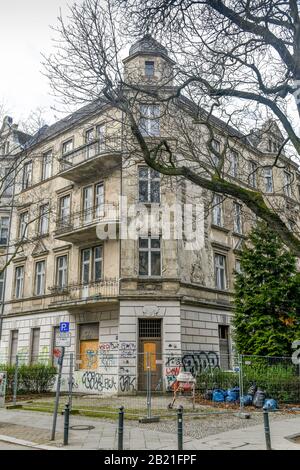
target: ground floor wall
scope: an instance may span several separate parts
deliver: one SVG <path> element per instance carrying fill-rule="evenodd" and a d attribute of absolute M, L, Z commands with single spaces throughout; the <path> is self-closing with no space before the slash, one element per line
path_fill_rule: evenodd
<path fill-rule="evenodd" d="M 76 314 L 65 311 L 53 311 L 11 316 L 4 318 L 2 336 L 0 344 L 0 362 L 14 362 L 16 354 L 25 362 L 36 362 L 47 361 L 57 365 L 61 350 L 54 345 L 60 322 L 70 322 L 71 346 L 67 348 L 64 360 L 62 383 L 62 390 L 68 390 L 70 363 L 72 361 L 74 392 L 99 394 L 134 393 L 148 389 L 150 376 L 152 390 L 161 391 L 170 390 L 180 371 L 189 371 L 195 376 L 202 370 L 208 367 L 217 367 L 230 368 L 231 343 L 230 336 L 230 313 L 217 309 L 183 305 L 179 301 L 123 300 L 118 307 L 102 307 L 92 312 L 82 310 Z"/>

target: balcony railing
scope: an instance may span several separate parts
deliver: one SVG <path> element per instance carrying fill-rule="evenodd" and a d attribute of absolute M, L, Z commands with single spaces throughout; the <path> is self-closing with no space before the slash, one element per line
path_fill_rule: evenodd
<path fill-rule="evenodd" d="M 98 206 L 93 206 L 85 210 L 71 213 L 70 216 L 66 216 L 62 218 L 57 219 L 56 225 L 55 236 L 65 235 L 69 233 L 82 230 L 85 231 L 91 228 L 95 228 L 95 225 L 101 222 L 106 223 L 116 223 L 119 219 L 119 207 L 118 203 L 108 203 Z"/>
<path fill-rule="evenodd" d="M 50 290 L 53 296 L 53 300 L 52 303 L 59 304 L 74 304 L 88 302 L 96 302 L 102 299 L 107 299 L 118 296 L 119 292 L 119 280 L 114 278 L 110 279 L 103 279 L 98 281 L 87 283 L 76 283 L 67 285 L 63 287 L 53 286 Z"/>
<path fill-rule="evenodd" d="M 96 157 L 103 155 L 115 154 L 119 154 L 122 149 L 122 141 L 121 137 L 117 137 L 107 137 L 103 139 L 94 141 L 78 148 L 67 154 L 63 155 L 60 161 L 60 171 L 64 172 L 71 169 L 75 166 L 93 159 Z"/>

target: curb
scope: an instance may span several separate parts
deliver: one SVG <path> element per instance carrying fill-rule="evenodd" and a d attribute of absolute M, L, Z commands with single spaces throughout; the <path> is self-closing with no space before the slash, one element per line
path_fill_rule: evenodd
<path fill-rule="evenodd" d="M 61 448 L 52 446 L 42 445 L 33 442 L 15 438 L 10 436 L 4 435 L 0 435 L 0 441 L 4 442 L 8 442 L 8 443 L 20 445 L 25 447 L 29 447 L 41 450 L 62 450 Z"/>

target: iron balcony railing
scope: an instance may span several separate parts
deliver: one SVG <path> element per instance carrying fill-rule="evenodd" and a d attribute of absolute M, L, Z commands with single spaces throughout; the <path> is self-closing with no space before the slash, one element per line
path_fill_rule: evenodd
<path fill-rule="evenodd" d="M 60 171 L 65 171 L 77 165 L 101 155 L 110 154 L 120 153 L 122 149 L 122 141 L 121 137 L 117 137 L 109 137 L 98 139 L 76 149 L 62 156 L 60 160 Z"/>
<path fill-rule="evenodd" d="M 102 221 L 105 222 L 117 222 L 119 219 L 119 204 L 114 202 L 96 206 L 92 206 L 87 209 L 78 212 L 74 212 L 57 219 L 56 226 L 55 235 L 59 235 L 88 227 L 96 224 Z"/>
<path fill-rule="evenodd" d="M 85 283 L 76 283 L 70 284 L 63 286 L 54 286 L 50 288 L 53 296 L 53 300 L 52 303 L 60 303 L 60 304 L 81 302 L 85 301 L 89 301 L 91 302 L 99 300 L 118 296 L 119 292 L 119 280 L 116 278 L 108 278 L 93 282 Z"/>

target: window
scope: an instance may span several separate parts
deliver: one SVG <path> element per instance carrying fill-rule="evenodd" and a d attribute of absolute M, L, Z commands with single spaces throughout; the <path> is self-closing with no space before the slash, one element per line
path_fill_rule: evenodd
<path fill-rule="evenodd" d="M 42 155 L 42 180 L 44 180 L 51 177 L 52 175 L 52 159 L 53 155 L 52 154 L 52 150 L 51 150 Z"/>
<path fill-rule="evenodd" d="M 218 153 L 220 153 L 221 148 L 220 143 L 218 140 L 214 139 L 211 142 L 211 144 L 214 150 Z M 214 153 L 212 151 L 212 155 L 211 155 L 213 163 L 217 167 L 220 161 L 220 157 Z"/>
<path fill-rule="evenodd" d="M 242 218 L 241 214 L 242 210 L 242 206 L 239 204 L 234 202 L 233 204 L 234 214 L 234 232 L 241 234 L 242 232 Z"/>
<path fill-rule="evenodd" d="M 88 284 L 91 282 L 96 282 L 102 280 L 103 253 L 102 249 L 103 250 L 102 246 L 98 246 L 82 250 L 81 261 L 81 279 L 83 284 Z"/>
<path fill-rule="evenodd" d="M 292 195 L 292 185 L 291 187 L 292 181 L 292 176 L 290 172 L 284 171 L 284 194 L 289 197 L 293 196 Z"/>
<path fill-rule="evenodd" d="M 148 77 L 153 77 L 154 75 L 154 61 L 145 61 L 145 76 Z"/>
<path fill-rule="evenodd" d="M 16 359 L 18 346 L 18 330 L 13 330 L 11 331 L 10 346 L 10 356 L 9 361 L 10 365 L 14 365 L 16 363 Z"/>
<path fill-rule="evenodd" d="M 67 255 L 65 255 L 57 258 L 57 265 L 56 280 L 56 284 L 58 288 L 62 289 L 66 287 L 67 286 L 68 278 L 68 260 Z"/>
<path fill-rule="evenodd" d="M 15 298 L 18 299 L 23 297 L 24 281 L 24 266 L 17 266 L 15 270 Z"/>
<path fill-rule="evenodd" d="M 35 364 L 39 362 L 39 354 L 40 334 L 40 328 L 33 328 L 31 331 L 31 344 L 30 361 L 30 365 Z"/>
<path fill-rule="evenodd" d="M 138 170 L 139 172 L 139 202 L 160 203 L 160 174 L 156 171 L 148 167 L 144 166 L 140 166 Z"/>
<path fill-rule="evenodd" d="M 265 192 L 268 193 L 272 193 L 273 191 L 273 183 L 272 168 L 270 167 L 266 167 L 265 169 L 264 167 L 264 172 L 265 188 Z"/>
<path fill-rule="evenodd" d="M 222 196 L 215 194 L 213 198 L 212 218 L 212 223 L 215 225 L 219 226 L 223 226 L 223 222 L 222 205 Z"/>
<path fill-rule="evenodd" d="M 60 198 L 59 205 L 59 221 L 61 226 L 69 225 L 70 221 L 70 195 L 67 195 Z"/>
<path fill-rule="evenodd" d="M 0 217 L 0 245 L 7 245 L 8 243 L 9 225 L 9 217 L 5 216 L 1 216 L 3 217 Z"/>
<path fill-rule="evenodd" d="M 249 185 L 254 188 L 256 188 L 257 184 L 257 178 L 256 174 L 257 170 L 257 163 L 253 161 L 249 161 Z"/>
<path fill-rule="evenodd" d="M 224 290 L 226 289 L 226 257 L 223 255 L 219 254 L 215 254 L 215 259 L 214 257 L 215 265 L 215 284 L 217 289 Z"/>
<path fill-rule="evenodd" d="M 100 152 L 105 149 L 105 124 L 101 124 L 96 126 L 96 136 L 98 140 L 99 150 Z"/>
<path fill-rule="evenodd" d="M 65 154 L 71 152 L 73 149 L 73 139 L 70 139 L 68 140 L 62 144 L 62 154 Z"/>
<path fill-rule="evenodd" d="M 83 218 L 85 223 L 90 223 L 93 219 L 93 186 L 89 186 L 83 189 Z"/>
<path fill-rule="evenodd" d="M 92 129 L 87 130 L 85 136 L 85 141 L 87 145 L 86 152 L 86 158 L 88 159 L 94 157 L 96 154 L 96 147 L 94 143 L 93 143 L 95 139 L 94 132 L 94 128 L 90 128 Z"/>
<path fill-rule="evenodd" d="M 235 269 L 236 273 L 239 273 L 239 275 L 242 271 L 241 267 L 241 263 L 240 260 L 236 259 L 235 262 Z"/>
<path fill-rule="evenodd" d="M 36 263 L 35 282 L 35 295 L 44 295 L 45 291 L 45 261 L 40 261 Z"/>
<path fill-rule="evenodd" d="M 238 154 L 236 151 L 232 150 L 231 149 L 229 156 L 230 164 L 229 175 L 236 178 L 238 175 Z"/>
<path fill-rule="evenodd" d="M 7 166 L 4 170 L 4 180 L 3 197 L 8 197 L 12 196 L 13 192 L 13 172 L 12 168 L 8 167 Z"/>
<path fill-rule="evenodd" d="M 161 243 L 159 238 L 141 237 L 139 240 L 139 275 L 144 276 L 161 276 Z"/>
<path fill-rule="evenodd" d="M 24 164 L 23 171 L 22 190 L 26 189 L 31 186 L 32 182 L 32 161 L 31 161 Z"/>
<path fill-rule="evenodd" d="M 95 187 L 95 213 L 96 217 L 100 217 L 104 215 L 104 187 L 103 183 L 97 183 Z"/>
<path fill-rule="evenodd" d="M 19 221 L 19 239 L 23 240 L 23 239 L 27 238 L 28 234 L 28 218 L 29 214 L 28 212 L 24 212 L 20 214 Z"/>
<path fill-rule="evenodd" d="M 4 298 L 4 272 L 3 270 L 0 274 L 0 302 L 2 302 Z"/>
<path fill-rule="evenodd" d="M 87 144 L 93 141 L 94 139 L 94 128 L 90 128 L 92 129 L 87 130 L 85 134 L 85 141 Z"/>
<path fill-rule="evenodd" d="M 44 235 L 48 233 L 49 229 L 49 204 L 45 204 L 41 206 L 40 205 L 39 224 L 39 233 L 40 235 Z"/>
<path fill-rule="evenodd" d="M 141 105 L 140 108 L 141 117 L 140 118 L 140 130 L 143 136 L 160 136 L 160 107 L 157 105 Z"/>

